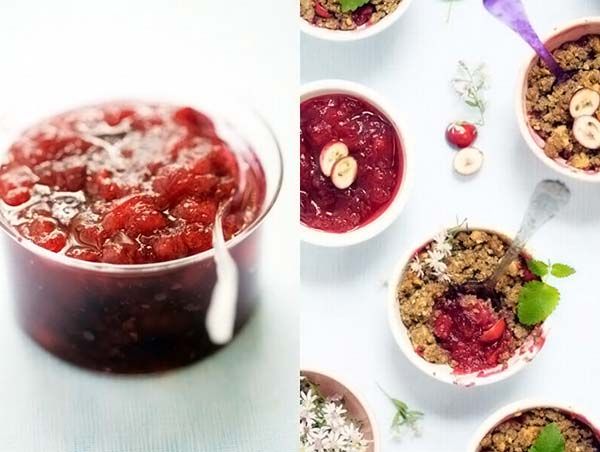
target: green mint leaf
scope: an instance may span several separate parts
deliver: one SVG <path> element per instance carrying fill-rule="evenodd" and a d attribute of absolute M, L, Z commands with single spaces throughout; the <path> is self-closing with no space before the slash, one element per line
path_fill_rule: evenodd
<path fill-rule="evenodd" d="M 529 452 L 565 452 L 565 439 L 558 427 L 554 422 L 544 427 L 533 445 L 529 450 Z"/>
<path fill-rule="evenodd" d="M 551 270 L 551 274 L 556 277 L 559 278 L 564 278 L 572 275 L 575 273 L 575 269 L 565 264 L 564 264 L 557 263 L 552 265 Z"/>
<path fill-rule="evenodd" d="M 341 7 L 342 12 L 348 12 L 357 10 L 360 7 L 368 3 L 369 3 L 370 0 L 339 0 Z"/>
<path fill-rule="evenodd" d="M 518 304 L 518 316 L 521 323 L 527 325 L 535 325 L 540 323 L 547 319 L 557 306 L 560 299 L 559 291 L 555 288 L 541 281 L 531 281 L 524 285 L 519 295 Z"/>
<path fill-rule="evenodd" d="M 543 277 L 547 275 L 549 269 L 547 264 L 541 261 L 532 259 L 527 262 L 527 265 L 530 271 L 535 275 L 541 277 Z"/>

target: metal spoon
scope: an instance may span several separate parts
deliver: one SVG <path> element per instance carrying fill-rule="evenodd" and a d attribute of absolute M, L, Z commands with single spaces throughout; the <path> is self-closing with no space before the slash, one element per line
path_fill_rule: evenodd
<path fill-rule="evenodd" d="M 540 58 L 555 76 L 558 83 L 565 81 L 569 76 L 568 72 L 562 69 L 552 54 L 545 46 L 533 28 L 527 14 L 524 6 L 521 0 L 483 0 L 484 7 L 495 17 L 508 26 L 519 35 L 533 48 Z"/>
<path fill-rule="evenodd" d="M 217 280 L 213 290 L 209 307 L 206 318 L 206 326 L 211 342 L 217 345 L 223 345 L 229 343 L 233 337 L 236 314 L 237 301 L 239 288 L 239 270 L 225 243 L 222 222 L 223 216 L 232 204 L 232 197 L 220 204 L 216 214 L 212 234 Z"/>
<path fill-rule="evenodd" d="M 521 253 L 526 243 L 540 228 L 557 214 L 570 200 L 570 191 L 564 183 L 554 180 L 543 180 L 537 185 L 531 198 L 518 232 L 507 251 L 490 277 L 483 281 L 477 282 L 468 282 L 461 287 L 461 292 L 476 293 L 493 293 L 498 282 L 508 267 Z"/>

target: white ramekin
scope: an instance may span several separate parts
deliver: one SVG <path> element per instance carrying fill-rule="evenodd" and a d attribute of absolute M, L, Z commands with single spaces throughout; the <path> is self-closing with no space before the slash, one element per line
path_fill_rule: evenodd
<path fill-rule="evenodd" d="M 337 42 L 342 42 L 355 41 L 376 35 L 387 29 L 399 19 L 408 9 L 413 0 L 402 0 L 395 11 L 381 19 L 380 21 L 372 25 L 362 27 L 355 30 L 332 30 L 316 26 L 307 21 L 300 16 L 300 27 L 303 32 L 313 37 L 320 39 Z"/>
<path fill-rule="evenodd" d="M 587 182 L 600 183 L 600 172 L 593 172 L 576 169 L 565 162 L 548 157 L 544 152 L 545 141 L 529 126 L 526 108 L 527 77 L 529 72 L 538 61 L 537 55 L 533 52 L 523 67 L 518 77 L 518 84 L 516 92 L 516 115 L 520 132 L 531 151 L 550 168 L 565 176 L 581 181 Z M 587 17 L 569 23 L 563 26 L 555 28 L 551 35 L 545 41 L 545 46 L 552 51 L 564 43 L 576 40 L 588 34 L 600 34 L 600 17 Z"/>
<path fill-rule="evenodd" d="M 537 408 L 551 408 L 569 414 L 588 426 L 595 432 L 600 441 L 600 434 L 599 425 L 595 420 L 591 420 L 588 416 L 584 416 L 581 411 L 568 404 L 560 402 L 541 399 L 527 399 L 512 403 L 501 408 L 484 421 L 473 436 L 468 448 L 466 452 L 478 452 L 480 443 L 487 434 L 498 425 L 507 420 L 522 412 Z"/>
<path fill-rule="evenodd" d="M 398 263 L 389 281 L 388 294 L 388 321 L 393 335 L 402 352 L 413 365 L 426 374 L 442 382 L 465 387 L 482 386 L 502 381 L 519 372 L 531 362 L 543 346 L 550 329 L 550 318 L 541 325 L 541 339 L 530 338 L 517 350 L 512 358 L 505 364 L 492 369 L 466 374 L 455 374 L 452 368 L 445 364 L 434 364 L 427 361 L 415 351 L 409 337 L 408 331 L 401 318 L 399 303 L 397 299 L 397 290 L 405 270 L 418 250 L 420 250 L 432 240 L 433 234 L 419 242 L 420 246 L 408 251 Z M 506 237 L 511 237 L 511 235 L 498 231 L 494 228 L 477 226 L 468 228 L 471 230 L 481 230 L 491 232 Z"/>
<path fill-rule="evenodd" d="M 312 98 L 328 94 L 344 94 L 353 96 L 363 100 L 372 105 L 384 115 L 394 127 L 399 139 L 404 160 L 402 177 L 400 185 L 391 203 L 380 215 L 368 223 L 356 229 L 342 233 L 333 233 L 311 228 L 301 223 L 301 239 L 306 242 L 315 245 L 327 247 L 341 247 L 353 245 L 366 241 L 374 237 L 389 227 L 400 214 L 406 203 L 412 184 L 413 168 L 412 151 L 413 147 L 412 141 L 407 135 L 407 128 L 403 119 L 395 110 L 388 101 L 371 89 L 353 82 L 341 80 L 323 80 L 306 84 L 302 87 L 300 101 L 301 103 Z"/>
<path fill-rule="evenodd" d="M 311 369 L 303 369 L 300 373 L 301 376 L 305 376 L 312 382 L 318 385 L 323 396 L 342 396 L 349 416 L 353 419 L 361 423 L 365 438 L 371 442 L 368 452 L 380 452 L 380 439 L 379 432 L 375 418 L 372 411 L 366 403 L 364 397 L 342 380 L 328 372 L 319 371 Z"/>

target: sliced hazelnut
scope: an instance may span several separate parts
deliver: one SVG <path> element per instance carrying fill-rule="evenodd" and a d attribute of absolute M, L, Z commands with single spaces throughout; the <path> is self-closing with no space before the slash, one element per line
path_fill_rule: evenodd
<path fill-rule="evenodd" d="M 351 186 L 357 178 L 358 166 L 356 159 L 350 156 L 348 156 L 339 160 L 333 167 L 331 174 L 331 179 L 334 185 L 339 189 L 345 189 Z"/>
<path fill-rule="evenodd" d="M 333 166 L 341 159 L 348 156 L 349 152 L 348 147 L 343 142 L 335 141 L 324 146 L 321 151 L 319 161 L 321 170 L 324 175 L 330 177 L 331 175 Z"/>
<path fill-rule="evenodd" d="M 454 158 L 453 164 L 455 171 L 462 175 L 470 175 L 479 171 L 482 166 L 484 158 L 483 153 L 478 149 L 474 147 L 467 147 L 457 152 Z"/>

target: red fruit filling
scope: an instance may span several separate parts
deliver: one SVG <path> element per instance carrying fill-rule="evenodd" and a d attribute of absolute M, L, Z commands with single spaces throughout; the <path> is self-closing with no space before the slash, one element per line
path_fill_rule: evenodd
<path fill-rule="evenodd" d="M 301 104 L 300 160 L 300 176 L 301 182 L 300 205 L 302 223 L 312 228 L 338 233 L 350 231 L 368 223 L 380 215 L 391 203 L 400 185 L 403 171 L 403 156 L 399 138 L 394 127 L 387 118 L 371 105 L 354 97 L 345 95 L 326 95 L 307 100 Z M 333 141 L 343 142 L 349 148 L 349 154 L 358 162 L 358 172 L 355 182 L 347 189 L 338 189 L 321 170 L 319 161 L 322 148 Z"/>
<path fill-rule="evenodd" d="M 22 236 L 47 249 L 79 259 L 120 264 L 138 264 L 172 260 L 212 248 L 212 229 L 219 203 L 241 190 L 245 192 L 240 203 L 235 202 L 223 221 L 226 239 L 236 235 L 256 219 L 264 198 L 264 176 L 255 156 L 237 156 L 217 134 L 215 126 L 208 117 L 189 107 L 180 108 L 166 105 L 120 104 L 85 108 L 54 117 L 28 130 L 10 148 L 7 162 L 0 167 L 0 192 L 4 216 Z"/>
<path fill-rule="evenodd" d="M 317 2 L 315 5 L 315 13 L 319 16 L 323 18 L 330 18 L 331 14 L 328 10 L 328 9 L 324 7 L 321 3 Z"/>
<path fill-rule="evenodd" d="M 366 4 L 353 12 L 352 17 L 357 26 L 361 26 L 367 24 L 370 20 L 375 10 L 374 6 L 370 4 Z"/>
<path fill-rule="evenodd" d="M 506 321 L 494 310 L 490 301 L 480 299 L 472 295 L 459 295 L 455 297 L 445 297 L 437 300 L 434 307 L 433 324 L 433 331 L 441 346 L 448 351 L 453 362 L 454 371 L 460 374 L 476 372 L 496 367 L 506 355 L 511 353 L 513 337 L 506 327 Z"/>

